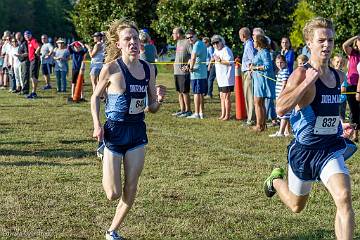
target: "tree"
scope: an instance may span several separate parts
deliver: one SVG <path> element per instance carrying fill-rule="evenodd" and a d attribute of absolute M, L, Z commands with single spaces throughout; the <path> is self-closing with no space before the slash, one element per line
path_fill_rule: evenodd
<path fill-rule="evenodd" d="M 290 35 L 290 39 L 292 44 L 294 47 L 299 47 L 301 43 L 302 45 L 304 42 L 303 35 L 302 31 L 307 21 L 315 16 L 315 13 L 311 10 L 309 5 L 305 0 L 301 0 L 297 5 L 297 6 L 292 17 L 293 17 L 292 30 Z"/>
<path fill-rule="evenodd" d="M 186 29 L 191 27 L 198 31 L 201 35 L 210 37 L 214 34 L 219 34 L 223 36 L 233 51 L 238 52 L 239 46 L 241 46 L 238 36 L 238 32 L 239 28 L 245 26 L 250 28 L 257 27 L 262 27 L 271 38 L 275 40 L 280 40 L 282 36 L 288 36 L 291 23 L 291 16 L 295 7 L 297 0 L 265 0 L 261 1 L 245 0 L 228 1 L 226 0 L 185 0 L 181 1 L 177 0 L 163 0 L 158 3 L 156 13 L 159 19 L 153 23 L 152 26 L 158 34 L 166 38 L 171 42 L 171 32 L 174 27 L 180 26 Z M 271 6 L 271 11 L 268 10 Z"/>
<path fill-rule="evenodd" d="M 51 36 L 69 36 L 75 32 L 72 24 L 68 17 L 68 11 L 73 7 L 68 0 L 0 0 L 0 14 L 1 18 L 0 25 L 0 30 L 9 30 L 14 32 L 18 31 L 31 30 L 36 37 L 41 34 L 45 33 Z"/>
<path fill-rule="evenodd" d="M 307 0 L 311 8 L 317 15 L 322 16 L 328 18 L 332 20 L 335 26 L 336 33 L 335 38 L 336 36 L 335 42 L 337 51 L 341 51 L 341 44 L 349 38 L 358 34 L 359 34 L 360 16 L 359 14 L 360 10 L 360 5 L 358 0 L 345 0 L 341 1 L 331 0 Z"/>
<path fill-rule="evenodd" d="M 80 37 L 87 41 L 91 41 L 91 35 L 97 31 L 105 31 L 109 23 L 115 19 L 124 18 L 130 19 L 136 22 L 140 28 L 148 28 L 153 20 L 157 18 L 154 14 L 156 7 L 158 1 L 128 0 L 79 0 L 75 5 L 74 9 L 71 14 L 71 17 L 74 23 L 77 32 Z"/>

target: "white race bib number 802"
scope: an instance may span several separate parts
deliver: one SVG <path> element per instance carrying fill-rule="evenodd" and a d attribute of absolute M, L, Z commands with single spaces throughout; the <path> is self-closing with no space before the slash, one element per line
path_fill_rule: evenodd
<path fill-rule="evenodd" d="M 316 121 L 314 129 L 314 134 L 317 135 L 329 135 L 336 134 L 338 130 L 339 122 L 339 116 L 318 116 L 316 119 Z"/>
<path fill-rule="evenodd" d="M 129 109 L 129 114 L 138 114 L 144 111 L 145 107 L 145 98 L 141 99 L 137 99 L 133 98 L 132 97 Z"/>

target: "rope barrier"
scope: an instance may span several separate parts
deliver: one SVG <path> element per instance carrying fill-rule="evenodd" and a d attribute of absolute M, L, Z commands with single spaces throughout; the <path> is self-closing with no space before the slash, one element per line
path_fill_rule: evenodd
<path fill-rule="evenodd" d="M 187 62 L 155 62 L 150 64 L 157 65 L 186 65 L 189 63 Z M 277 82 L 277 80 L 273 78 L 272 78 L 260 73 L 259 71 L 253 71 L 255 72 L 261 76 L 272 81 Z M 355 92 L 344 92 L 340 94 L 349 95 L 353 95 L 357 93 Z M 241 63 L 237 60 L 233 61 L 227 61 L 230 63 Z M 208 64 L 208 62 L 199 62 L 196 64 Z M 220 64 L 220 62 L 210 62 L 213 64 Z M 85 61 L 83 62 L 89 63 L 92 61 Z"/>

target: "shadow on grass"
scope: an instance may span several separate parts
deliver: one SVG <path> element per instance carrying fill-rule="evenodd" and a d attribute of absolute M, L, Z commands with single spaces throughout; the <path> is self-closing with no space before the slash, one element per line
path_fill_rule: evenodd
<path fill-rule="evenodd" d="M 33 144 L 37 144 L 42 142 L 38 141 L 0 141 L 0 144 L 7 144 L 16 145 Z M 1 149 L 0 151 L 1 153 Z"/>
<path fill-rule="evenodd" d="M 289 236 L 280 236 L 275 238 L 271 238 L 271 240 L 314 240 L 329 239 L 330 237 L 331 236 L 335 234 L 334 231 L 324 230 L 322 229 L 318 229 L 311 232 L 300 234 Z M 354 238 L 357 239 L 359 240 L 359 238 Z"/>
<path fill-rule="evenodd" d="M 92 164 L 91 162 L 87 163 L 75 163 L 67 164 L 55 162 L 34 161 L 33 161 L 17 161 L 13 162 L 0 162 L 0 166 L 15 166 L 19 167 L 34 166 L 87 166 Z"/>
<path fill-rule="evenodd" d="M 51 149 L 35 151 L 25 151 L 9 149 L 3 150 L 5 149 L 0 149 L 0 155 L 5 156 L 33 156 L 37 157 L 56 158 L 76 158 L 76 159 L 94 156 L 96 150 L 92 151 L 87 151 L 76 149 L 68 150 L 70 149 Z"/>
<path fill-rule="evenodd" d="M 80 140 L 60 140 L 59 143 L 64 144 L 72 144 L 87 143 L 94 143 L 94 147 L 96 143 L 96 140 L 94 139 L 82 139 Z"/>

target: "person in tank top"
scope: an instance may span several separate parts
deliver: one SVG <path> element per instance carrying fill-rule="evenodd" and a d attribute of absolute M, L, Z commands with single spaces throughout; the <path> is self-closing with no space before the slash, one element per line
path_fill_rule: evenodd
<path fill-rule="evenodd" d="M 136 195 L 138 180 L 144 165 L 145 150 L 144 146 L 148 143 L 144 120 L 146 111 L 153 113 L 157 112 L 165 95 L 165 87 L 155 85 L 155 71 L 153 66 L 146 62 L 139 59 L 140 42 L 138 29 L 134 23 L 126 20 L 116 20 L 111 24 L 107 34 L 107 43 L 105 64 L 100 73 L 99 81 L 91 98 L 91 109 L 94 125 L 93 136 L 100 142 L 104 141 L 103 164 L 103 186 L 108 200 L 116 200 L 120 198 L 113 221 L 106 234 L 106 240 L 124 239 L 116 232 L 124 220 L 132 205 Z M 100 97 L 107 91 L 105 109 L 106 121 L 103 128 L 100 121 Z M 123 190 L 121 184 L 121 164 L 123 162 L 125 177 Z"/>
<path fill-rule="evenodd" d="M 345 163 L 348 158 L 352 156 L 357 149 L 355 144 L 343 136 L 343 129 L 339 115 L 340 94 L 341 84 L 344 80 L 343 74 L 328 66 L 334 45 L 334 30 L 332 21 L 318 17 L 307 22 L 303 30 L 305 41 L 311 52 L 310 60 L 305 66 L 297 68 L 290 77 L 284 90 L 278 98 L 277 107 L 277 113 L 281 116 L 293 109 L 290 119 L 295 138 L 288 147 L 288 178 L 284 180 L 285 171 L 281 168 L 275 168 L 264 184 L 265 194 L 270 197 L 277 193 L 282 202 L 295 213 L 301 212 L 305 207 L 313 182 L 321 180 L 333 198 L 336 207 L 335 226 L 335 232 L 337 239 L 352 239 L 355 225 L 351 197 L 351 185 L 349 171 Z"/>

